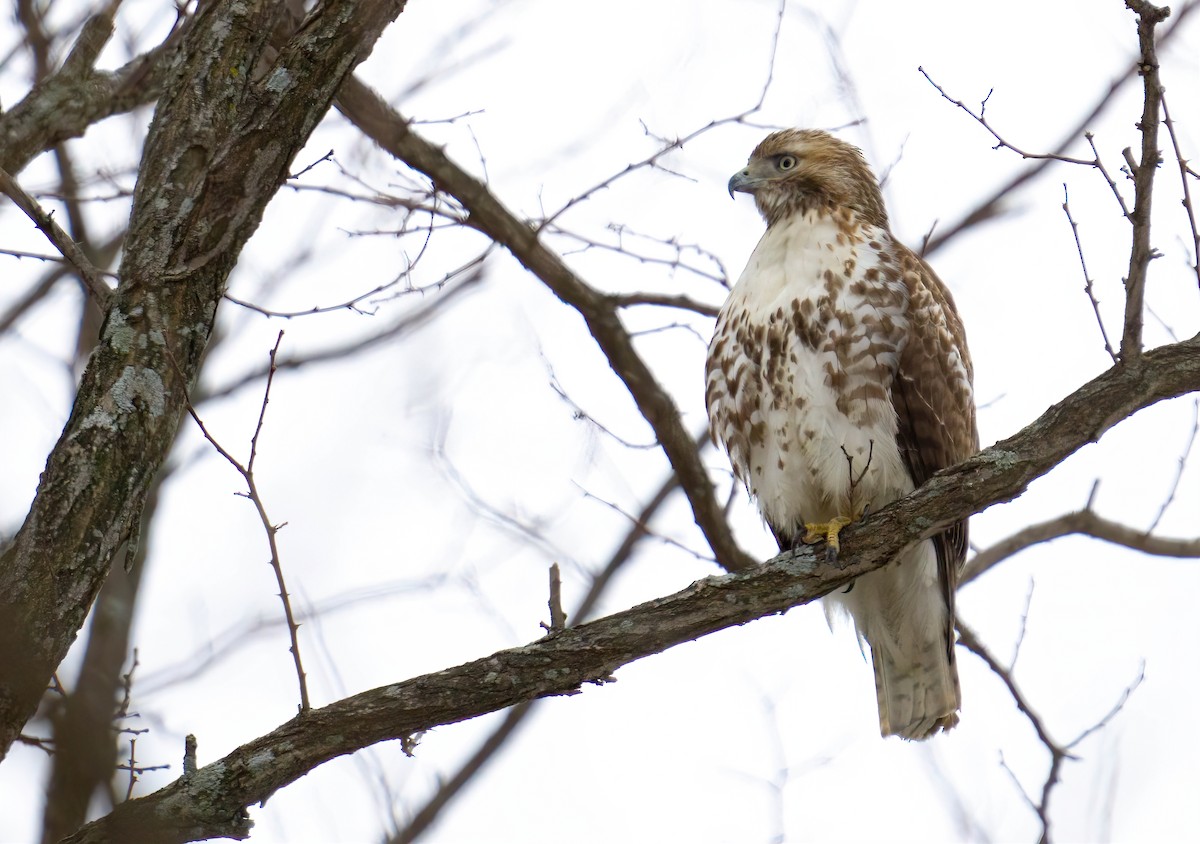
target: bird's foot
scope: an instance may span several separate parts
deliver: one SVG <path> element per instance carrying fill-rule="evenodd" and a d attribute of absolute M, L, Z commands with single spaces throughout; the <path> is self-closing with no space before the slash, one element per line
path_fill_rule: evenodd
<path fill-rule="evenodd" d="M 837 516 L 826 522 L 814 523 L 805 523 L 806 532 L 801 540 L 806 543 L 814 543 L 824 540 L 826 544 L 826 557 L 828 562 L 836 561 L 840 547 L 839 535 L 842 529 L 851 523 L 854 519 L 843 516 Z"/>

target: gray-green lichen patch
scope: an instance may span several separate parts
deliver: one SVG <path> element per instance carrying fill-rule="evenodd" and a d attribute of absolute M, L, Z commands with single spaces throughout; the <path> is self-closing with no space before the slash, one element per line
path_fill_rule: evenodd
<path fill-rule="evenodd" d="M 282 93 L 292 86 L 293 81 L 291 75 L 287 69 L 283 67 L 278 67 L 272 73 L 268 79 L 266 85 L 267 90 L 277 93 Z"/>
<path fill-rule="evenodd" d="M 115 424 L 116 420 L 114 414 L 105 407 L 97 407 L 86 416 L 80 426 L 80 430 L 86 430 L 90 428 L 101 428 L 107 430 L 113 430 L 116 426 Z"/>
<path fill-rule="evenodd" d="M 152 416 L 161 416 L 165 411 L 164 385 L 158 373 L 149 368 L 126 366 L 121 375 L 113 385 L 110 394 L 117 409 L 125 413 L 129 413 L 139 406 Z"/>
<path fill-rule="evenodd" d="M 792 556 L 770 564 L 776 566 L 791 577 L 810 576 L 817 570 L 816 560 L 811 553 L 805 553 Z"/>
<path fill-rule="evenodd" d="M 912 529 L 916 532 L 923 533 L 930 529 L 933 525 L 933 521 L 927 517 L 923 516 L 918 516 L 913 518 L 911 525 Z"/>
<path fill-rule="evenodd" d="M 272 763 L 276 758 L 276 754 L 270 750 L 264 750 L 255 754 L 248 759 L 246 763 L 247 767 L 253 770 L 254 769 L 266 767 Z"/>
<path fill-rule="evenodd" d="M 217 792 L 225 786 L 224 781 L 228 773 L 228 767 L 224 761 L 219 760 L 199 769 L 187 778 L 187 790 L 193 794 L 200 793 L 209 794 Z"/>
<path fill-rule="evenodd" d="M 135 332 L 129 325 L 124 314 L 114 307 L 108 316 L 105 331 L 105 338 L 111 347 L 119 353 L 125 354 L 132 348 Z"/>
<path fill-rule="evenodd" d="M 999 469 L 1006 470 L 1010 469 L 1019 462 L 1019 456 L 1016 452 L 1005 450 L 993 450 L 987 455 L 991 462 L 996 465 Z"/>

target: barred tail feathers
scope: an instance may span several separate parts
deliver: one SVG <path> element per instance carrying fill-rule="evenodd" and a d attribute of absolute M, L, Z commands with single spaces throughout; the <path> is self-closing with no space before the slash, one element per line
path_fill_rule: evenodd
<path fill-rule="evenodd" d="M 933 544 L 927 540 L 902 554 L 895 562 L 857 579 L 850 590 L 826 597 L 827 613 L 839 608 L 851 615 L 860 638 L 870 647 L 876 683 L 881 735 L 898 735 L 908 739 L 923 739 L 957 724 L 961 698 L 957 668 L 947 618 L 948 608 L 938 577 L 937 557 Z"/>

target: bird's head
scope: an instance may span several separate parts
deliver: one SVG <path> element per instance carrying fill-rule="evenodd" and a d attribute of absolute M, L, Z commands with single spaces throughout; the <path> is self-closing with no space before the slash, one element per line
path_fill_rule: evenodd
<path fill-rule="evenodd" d="M 771 133 L 754 149 L 746 167 L 733 175 L 728 184 L 730 194 L 745 192 L 753 195 L 760 212 L 770 226 L 794 213 L 817 209 L 835 210 L 843 207 L 853 211 L 865 222 L 886 229 L 887 219 L 882 196 L 875 178 L 859 149 L 823 131 L 790 129 Z"/>

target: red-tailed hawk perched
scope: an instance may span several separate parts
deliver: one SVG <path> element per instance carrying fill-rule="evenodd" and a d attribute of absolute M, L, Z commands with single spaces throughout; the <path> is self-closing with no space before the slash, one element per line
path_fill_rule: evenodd
<path fill-rule="evenodd" d="M 936 471 L 968 457 L 978 449 L 971 366 L 961 322 L 948 290 L 924 262 L 892 236 L 878 183 L 858 149 L 819 130 L 787 130 L 768 135 L 729 182 L 729 190 L 751 193 L 768 226 L 718 317 L 708 356 L 706 398 L 713 436 L 725 446 L 737 477 L 745 483 L 783 550 L 825 537 L 836 554 L 838 530 L 850 521 L 908 494 Z M 906 550 L 884 568 L 860 577 L 848 590 L 826 598 L 826 609 L 844 608 L 872 652 L 882 734 L 920 740 L 957 724 L 960 695 L 954 650 L 953 611 L 957 578 L 967 547 L 967 522 Z"/>

